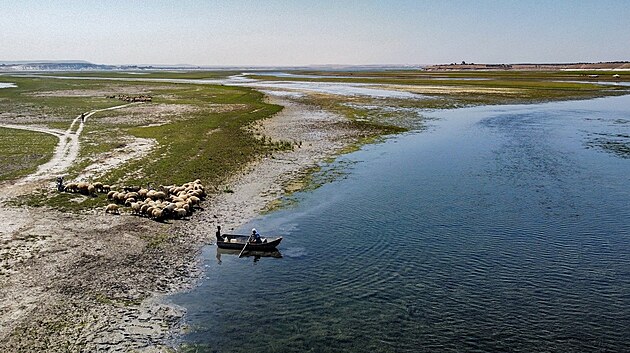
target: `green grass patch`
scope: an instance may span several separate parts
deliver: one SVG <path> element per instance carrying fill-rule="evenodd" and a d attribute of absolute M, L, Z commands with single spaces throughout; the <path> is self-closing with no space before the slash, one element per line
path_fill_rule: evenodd
<path fill-rule="evenodd" d="M 181 184 L 198 178 L 210 185 L 219 185 L 234 173 L 258 156 L 277 150 L 288 148 L 287 145 L 274 143 L 257 137 L 245 127 L 258 120 L 266 118 L 281 110 L 280 106 L 264 103 L 262 94 L 251 89 L 213 86 L 203 87 L 196 91 L 197 97 L 186 96 L 188 92 L 179 92 L 178 100 L 188 100 L 191 105 L 209 100 L 218 104 L 241 104 L 243 109 L 217 113 L 200 110 L 181 120 L 173 121 L 164 125 L 147 127 L 134 127 L 126 129 L 127 133 L 136 137 L 157 139 L 158 146 L 148 157 L 140 161 L 134 161 L 122 168 L 109 174 L 104 180 L 111 184 L 121 183 L 144 184 L 149 181 L 159 184 Z"/>
<path fill-rule="evenodd" d="M 232 175 L 257 158 L 271 153 L 294 148 L 294 144 L 287 141 L 274 141 L 264 136 L 257 135 L 247 127 L 254 122 L 267 118 L 280 111 L 283 107 L 265 103 L 263 94 L 249 88 L 188 84 L 170 84 L 147 82 L 131 82 L 121 81 L 114 83 L 118 90 L 128 85 L 130 91 L 141 89 L 154 96 L 154 103 L 134 106 L 135 114 L 142 114 L 144 108 L 149 115 L 152 107 L 157 107 L 158 112 L 154 114 L 158 126 L 150 126 L 128 117 L 128 113 L 116 110 L 98 112 L 88 119 L 81 137 L 80 159 L 69 171 L 67 181 L 77 176 L 87 165 L 97 162 L 102 154 L 120 147 L 124 137 L 153 139 L 158 143 L 151 153 L 144 158 L 130 161 L 102 176 L 99 181 L 115 185 L 145 185 L 148 181 L 156 185 L 180 184 L 200 178 L 210 189 L 217 189 Z M 42 123 L 65 129 L 80 112 L 123 104 L 120 100 L 106 98 L 104 94 L 113 83 L 105 80 L 82 81 L 41 78 L 10 77 L 8 81 L 14 82 L 19 86 L 9 93 L 1 92 L 8 99 L 0 99 L 0 106 L 5 105 L 8 110 L 17 111 L 26 106 L 30 115 L 42 113 Z M 36 193 L 23 198 L 18 202 L 32 206 L 48 206 L 66 211 L 81 210 L 104 206 L 108 203 L 104 196 L 90 197 L 53 191 Z M 164 114 L 159 113 L 160 105 L 184 105 L 191 108 L 180 113 Z M 89 92 L 96 92 L 97 96 L 91 96 Z M 64 116 L 59 121 L 55 116 Z M 71 96 L 63 96 L 65 91 Z"/>
<path fill-rule="evenodd" d="M 55 147 L 58 141 L 57 137 L 48 134 L 16 129 L 0 128 L 0 180 L 9 180 L 18 178 L 37 171 L 37 166 L 46 162 L 51 159 Z"/>

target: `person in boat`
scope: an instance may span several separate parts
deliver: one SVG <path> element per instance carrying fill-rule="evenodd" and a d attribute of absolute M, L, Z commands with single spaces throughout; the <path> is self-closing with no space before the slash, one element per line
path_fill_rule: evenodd
<path fill-rule="evenodd" d="M 254 227 L 252 230 L 252 234 L 250 238 L 252 239 L 251 242 L 254 243 L 262 243 L 262 240 L 260 235 L 256 230 Z"/>

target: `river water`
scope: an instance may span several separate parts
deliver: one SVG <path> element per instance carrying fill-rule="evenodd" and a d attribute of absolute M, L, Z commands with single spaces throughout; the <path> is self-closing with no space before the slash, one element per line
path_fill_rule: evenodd
<path fill-rule="evenodd" d="M 630 96 L 591 100 L 516 106 L 481 107 L 425 113 L 432 118 L 429 129 L 402 135 L 344 156 L 324 169 L 333 174 L 343 170 L 342 176 L 314 191 L 298 194 L 298 205 L 260 218 L 243 227 L 243 232 L 255 225 L 264 234 L 281 234 L 285 237 L 280 247 L 282 258 L 241 257 L 218 253 L 215 246 L 205 249 L 206 278 L 195 290 L 172 297 L 172 301 L 187 308 L 190 329 L 183 340 L 200 352 L 534 352 L 623 352 L 630 348 L 630 158 L 610 140 L 627 147 L 630 140 Z"/>

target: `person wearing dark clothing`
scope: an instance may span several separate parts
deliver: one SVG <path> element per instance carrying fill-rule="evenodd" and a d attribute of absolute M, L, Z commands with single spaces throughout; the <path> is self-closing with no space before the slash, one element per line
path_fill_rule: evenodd
<path fill-rule="evenodd" d="M 254 227 L 252 230 L 252 234 L 251 238 L 253 238 L 252 242 L 255 243 L 262 243 L 262 240 L 260 235 L 256 230 Z"/>
<path fill-rule="evenodd" d="M 218 226 L 217 229 L 215 236 L 216 234 L 216 240 L 219 241 L 223 241 L 223 238 L 221 234 L 221 226 Z"/>
<path fill-rule="evenodd" d="M 56 187 L 57 185 L 57 190 L 60 192 L 64 191 L 63 178 L 63 177 L 59 176 L 61 177 L 57 177 L 57 182 Z"/>

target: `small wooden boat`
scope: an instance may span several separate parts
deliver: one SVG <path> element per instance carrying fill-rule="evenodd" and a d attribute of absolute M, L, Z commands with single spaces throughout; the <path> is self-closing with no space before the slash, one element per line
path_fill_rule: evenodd
<path fill-rule="evenodd" d="M 276 250 L 276 248 L 282 240 L 282 237 L 272 238 L 262 238 L 262 243 L 252 243 L 252 242 L 247 243 L 248 239 L 251 237 L 244 235 L 221 234 L 220 239 L 217 236 L 217 247 L 224 249 L 233 249 L 242 250 L 246 243 L 247 245 L 246 251 L 271 251 Z"/>
<path fill-rule="evenodd" d="M 250 251 L 249 248 L 249 244 L 247 248 L 242 255 L 244 257 L 263 257 L 282 258 L 282 254 L 276 249 L 268 251 Z M 236 256 L 240 255 L 241 250 L 237 249 L 231 249 L 217 248 L 217 256 L 219 257 L 223 255 L 236 255 Z"/>

